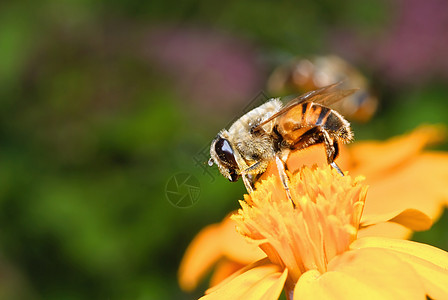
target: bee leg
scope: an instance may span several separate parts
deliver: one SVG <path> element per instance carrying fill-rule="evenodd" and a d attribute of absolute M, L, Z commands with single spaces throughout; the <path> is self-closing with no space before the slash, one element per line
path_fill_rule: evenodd
<path fill-rule="evenodd" d="M 248 174 L 243 174 L 242 176 L 243 182 L 245 186 L 248 193 L 251 194 L 253 191 L 253 184 L 251 180 L 250 179 Z"/>
<path fill-rule="evenodd" d="M 340 172 L 341 176 L 344 176 L 344 174 L 335 162 L 334 161 L 330 163 L 331 166 L 338 171 L 339 174 Z"/>
<path fill-rule="evenodd" d="M 288 198 L 291 202 L 294 207 L 295 207 L 295 204 L 291 196 L 289 186 L 289 180 L 286 173 L 285 167 L 285 163 L 277 156 L 275 156 L 276 160 L 276 163 L 278 171 L 280 178 L 281 181 L 285 190 L 285 192 Z"/>
<path fill-rule="evenodd" d="M 242 172 L 242 178 L 245 185 L 246 189 L 249 194 L 253 192 L 254 187 L 254 183 L 256 179 L 254 176 L 249 174 L 249 172 L 254 170 L 259 167 L 261 163 L 259 162 L 256 163 L 250 166 Z"/>
<path fill-rule="evenodd" d="M 327 131 L 323 130 L 322 129 L 322 133 L 324 138 L 324 143 L 327 157 L 327 161 L 329 165 L 330 165 L 335 169 L 343 176 L 344 176 L 344 174 L 339 167 L 334 161 L 337 157 L 339 153 L 339 148 L 338 143 L 336 140 L 332 140 L 329 135 Z"/>
<path fill-rule="evenodd" d="M 248 173 L 246 172 L 252 171 L 259 167 L 261 164 L 261 162 L 257 162 L 253 164 L 243 171 L 245 172 Z"/>

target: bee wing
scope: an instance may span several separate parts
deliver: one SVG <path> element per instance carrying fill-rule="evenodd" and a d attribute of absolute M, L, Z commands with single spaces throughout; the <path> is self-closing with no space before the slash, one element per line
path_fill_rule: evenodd
<path fill-rule="evenodd" d="M 358 89 L 341 90 L 330 92 L 328 91 L 340 84 L 342 82 L 338 82 L 333 84 L 323 87 L 319 89 L 308 92 L 297 97 L 293 99 L 284 107 L 279 111 L 273 115 L 256 126 L 253 130 L 256 130 L 260 127 L 268 123 L 287 112 L 292 108 L 305 102 L 314 102 L 325 105 L 330 105 L 354 93 Z"/>
<path fill-rule="evenodd" d="M 309 102 L 313 102 L 321 104 L 325 106 L 329 106 L 356 92 L 359 89 L 348 89 L 346 90 L 340 90 L 317 95 L 309 100 Z"/>

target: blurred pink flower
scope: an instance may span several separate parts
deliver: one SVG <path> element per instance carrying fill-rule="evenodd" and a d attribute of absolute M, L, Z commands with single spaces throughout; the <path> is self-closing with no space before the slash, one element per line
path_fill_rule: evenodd
<path fill-rule="evenodd" d="M 148 57 L 163 71 L 173 76 L 176 86 L 186 97 L 203 104 L 219 108 L 229 109 L 229 101 L 237 102 L 242 101 L 247 101 L 256 95 L 263 85 L 266 75 L 261 68 L 261 64 L 257 62 L 257 54 L 253 46 L 248 42 L 225 33 L 216 30 L 194 27 L 168 27 L 155 29 L 149 34 L 147 48 Z"/>
<path fill-rule="evenodd" d="M 400 83 L 410 84 L 420 82 L 435 76 L 440 75 L 448 78 L 448 41 L 447 37 L 448 23 L 448 2 L 444 0 L 396 0 L 387 3 L 392 11 L 391 16 L 390 26 L 386 27 L 379 36 L 374 38 L 354 33 L 339 31 L 333 38 L 333 43 L 338 53 L 343 53 L 347 57 L 361 64 L 368 64 L 371 69 L 377 71 L 385 80 Z"/>

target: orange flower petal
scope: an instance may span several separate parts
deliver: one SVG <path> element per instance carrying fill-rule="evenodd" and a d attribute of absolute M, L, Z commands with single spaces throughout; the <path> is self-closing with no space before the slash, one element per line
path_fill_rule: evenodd
<path fill-rule="evenodd" d="M 448 299 L 448 276 L 446 268 L 440 268 L 440 266 L 435 265 L 431 262 L 416 257 L 409 254 L 402 254 L 399 258 L 411 265 L 413 268 L 420 276 L 424 285 L 427 295 L 432 299 Z"/>
<path fill-rule="evenodd" d="M 391 211 L 387 213 L 379 214 L 374 214 L 374 215 L 366 213 L 362 215 L 361 221 L 361 225 L 363 227 L 388 221 L 397 223 L 409 228 L 410 229 L 416 231 L 428 230 L 432 225 L 432 219 L 421 211 L 414 209 L 406 209 L 402 211 Z"/>
<path fill-rule="evenodd" d="M 314 273 L 304 278 L 300 278 L 296 286 L 294 296 L 295 299 L 407 299 L 424 299 L 425 292 L 418 276 L 411 267 L 386 250 L 378 249 L 356 249 L 358 250 L 346 252 L 329 262 L 328 271 L 320 276 Z"/>
<path fill-rule="evenodd" d="M 255 267 L 251 268 L 250 267 L 244 272 L 220 284 L 215 288 L 209 289 L 206 295 L 200 298 L 204 300 L 217 299 L 263 299 L 267 300 L 279 298 L 287 277 L 287 268 L 283 272 L 279 266 L 268 263 L 265 264 L 254 264 Z"/>
<path fill-rule="evenodd" d="M 252 269 L 256 268 L 260 266 L 271 265 L 272 263 L 268 258 L 264 258 L 260 260 L 248 265 L 237 271 L 225 279 L 215 286 L 209 288 L 206 292 L 206 294 L 209 294 L 220 288 L 224 285 L 231 281 L 242 274 Z"/>
<path fill-rule="evenodd" d="M 420 127 L 408 134 L 392 138 L 385 142 L 370 141 L 353 143 L 350 148 L 351 157 L 355 167 L 357 174 L 362 174 L 369 178 L 379 177 L 380 178 L 384 176 L 384 172 L 404 163 L 408 163 L 414 157 L 421 152 L 424 147 L 432 143 L 440 142 L 446 134 L 443 126 L 433 126 L 427 125 Z"/>
<path fill-rule="evenodd" d="M 263 251 L 255 245 L 250 243 L 235 230 L 236 223 L 227 216 L 221 223 L 210 225 L 201 230 L 188 247 L 185 253 L 180 266 L 178 276 L 180 285 L 183 290 L 190 291 L 194 289 L 205 275 L 220 258 L 226 257 L 240 264 L 246 265 L 258 260 L 266 256 Z"/>
<path fill-rule="evenodd" d="M 433 219 L 437 219 L 440 215 L 442 211 L 444 203 L 447 203 L 448 195 L 448 190 L 446 182 L 448 181 L 448 154 L 444 153 L 425 153 L 416 157 L 411 161 L 407 161 L 401 168 L 389 173 L 384 179 L 372 180 L 367 176 L 366 182 L 370 187 L 366 201 L 364 210 L 364 214 L 371 215 L 388 213 L 391 211 L 401 211 L 409 208 L 413 208 L 421 211 Z"/>
<path fill-rule="evenodd" d="M 394 239 L 379 237 L 366 237 L 364 238 L 355 240 L 350 246 L 351 249 L 374 248 L 379 248 L 392 250 L 403 253 L 409 254 L 418 258 L 429 261 L 440 267 L 444 269 L 448 272 L 448 252 L 442 250 L 438 248 L 425 244 L 407 240 Z"/>
<path fill-rule="evenodd" d="M 239 263 L 247 265 L 263 258 L 267 255 L 259 248 L 257 244 L 251 243 L 239 233 L 237 232 L 236 227 L 236 222 L 228 216 L 224 220 L 221 224 L 220 235 L 215 238 L 220 240 L 222 252 L 224 256 Z"/>
<path fill-rule="evenodd" d="M 248 264 L 243 264 L 227 259 L 222 259 L 216 266 L 214 271 L 210 280 L 210 287 L 216 286 L 218 284 L 227 278 L 232 274 L 241 269 L 243 268 Z"/>
<path fill-rule="evenodd" d="M 398 258 L 410 265 L 419 276 L 422 283 L 428 296 L 434 299 L 444 299 L 448 298 L 448 253 L 442 250 L 429 245 L 419 243 L 410 241 L 370 237 L 357 240 L 350 246 L 355 249 L 381 248 L 396 254 Z"/>
<path fill-rule="evenodd" d="M 178 274 L 178 280 L 181 288 L 186 291 L 190 291 L 194 289 L 200 280 L 205 274 L 217 261 L 222 255 L 221 244 L 216 241 L 217 237 L 219 237 L 220 229 L 220 224 L 214 224 L 206 227 L 196 236 L 187 249 L 181 262 Z"/>
<path fill-rule="evenodd" d="M 397 223 L 387 222 L 384 223 L 380 223 L 366 227 L 361 228 L 358 232 L 358 238 L 372 236 L 376 236 L 396 238 L 409 238 L 413 232 L 409 229 L 400 224 Z"/>
<path fill-rule="evenodd" d="M 430 217 L 418 210 L 414 209 L 406 209 L 395 217 L 389 220 L 390 222 L 394 222 L 405 226 L 415 231 L 421 231 L 430 229 L 432 225 L 432 221 Z"/>
<path fill-rule="evenodd" d="M 294 290 L 294 299 L 306 300 L 323 299 L 333 299 L 337 300 L 341 299 L 348 300 L 356 300 L 361 299 L 370 300 L 384 299 L 382 300 L 393 299 L 400 299 L 393 295 L 388 295 L 383 291 L 385 287 L 380 287 L 370 284 L 354 276 L 339 272 L 325 272 L 322 276 L 318 276 L 317 271 L 309 271 L 302 275 L 297 284 Z M 404 299 L 413 299 L 411 293 L 408 293 L 409 298 L 401 298 Z M 421 299 L 421 297 L 417 297 L 417 299 Z"/>

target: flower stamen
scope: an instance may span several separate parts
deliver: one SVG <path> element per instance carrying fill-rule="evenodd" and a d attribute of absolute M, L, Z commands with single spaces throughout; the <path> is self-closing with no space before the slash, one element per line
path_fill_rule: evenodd
<path fill-rule="evenodd" d="M 272 176 L 258 185 L 256 190 L 250 195 L 245 197 L 245 202 L 241 202 L 242 209 L 233 217 L 238 223 L 240 232 L 250 240 L 257 243 L 273 262 L 289 269 L 288 278 L 295 283 L 302 274 L 309 270 L 316 270 L 322 273 L 326 272 L 329 261 L 334 257 L 348 249 L 350 244 L 356 237 L 367 188 L 359 184 L 359 179 L 354 180 L 349 176 L 341 176 L 337 171 L 328 165 L 325 169 L 312 168 L 304 168 L 295 174 L 288 173 L 289 197 L 277 175 Z"/>

